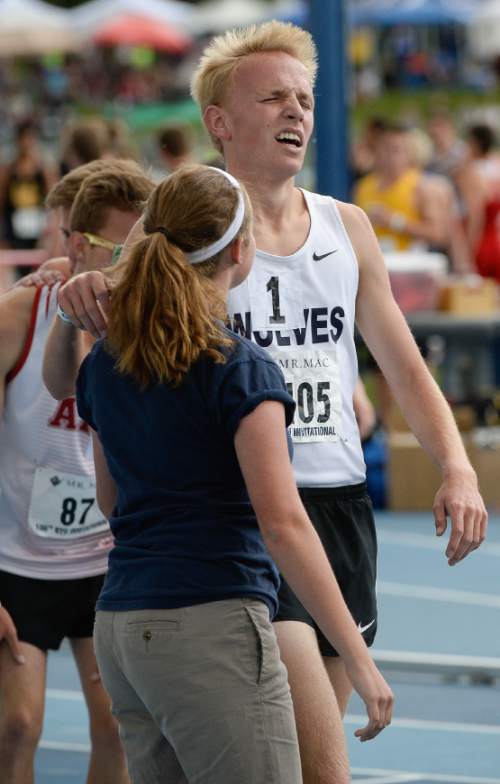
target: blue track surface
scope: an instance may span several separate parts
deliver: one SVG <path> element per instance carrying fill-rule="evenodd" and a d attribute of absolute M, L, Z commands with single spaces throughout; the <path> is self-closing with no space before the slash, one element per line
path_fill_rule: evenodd
<path fill-rule="evenodd" d="M 500 517 L 491 519 L 488 543 L 459 566 L 449 568 L 444 557 L 445 542 L 433 537 L 433 522 L 430 515 L 397 515 L 386 513 L 377 517 L 380 546 L 379 577 L 380 619 L 376 648 L 381 649 L 500 657 Z M 500 686 L 483 686 L 444 682 L 437 678 L 396 674 L 390 681 L 397 699 L 394 724 L 374 741 L 361 745 L 352 735 L 364 719 L 362 704 L 356 696 L 352 700 L 346 722 L 354 781 L 358 784 L 395 784 L 406 782 L 421 784 L 500 784 Z M 68 648 L 50 657 L 48 683 L 49 687 L 42 744 L 36 757 L 36 784 L 84 784 L 88 755 L 87 717 L 76 674 Z"/>

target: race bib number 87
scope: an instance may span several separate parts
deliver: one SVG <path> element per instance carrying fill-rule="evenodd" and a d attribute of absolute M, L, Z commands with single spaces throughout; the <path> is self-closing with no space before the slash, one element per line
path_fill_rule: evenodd
<path fill-rule="evenodd" d="M 273 357 L 284 373 L 288 391 L 297 403 L 293 422 L 290 427 L 290 433 L 295 443 L 326 442 L 338 441 L 341 437 L 341 416 L 342 406 L 340 388 L 339 368 L 335 346 L 326 351 L 317 350 L 271 351 Z"/>
<path fill-rule="evenodd" d="M 96 489 L 94 477 L 75 475 L 61 472 L 49 467 L 38 467 L 35 474 L 29 510 L 29 527 L 36 536 L 68 541 L 94 534 L 108 531 L 108 525 L 97 505 L 95 498 Z"/>

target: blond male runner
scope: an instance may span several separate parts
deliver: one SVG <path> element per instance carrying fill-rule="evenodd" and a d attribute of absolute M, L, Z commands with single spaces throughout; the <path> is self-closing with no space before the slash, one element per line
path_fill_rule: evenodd
<path fill-rule="evenodd" d="M 91 753 L 87 784 L 125 784 L 129 780 L 115 722 L 111 715 L 109 699 L 96 675 L 97 668 L 92 643 L 93 611 L 107 565 L 107 555 L 112 543 L 106 520 L 95 509 L 92 450 L 89 430 L 78 417 L 73 395 L 56 404 L 42 384 L 41 372 L 44 344 L 57 305 L 56 287 L 16 288 L 0 298 L 0 410 L 2 417 L 2 448 L 0 452 L 0 514 L 2 530 L 2 546 L 0 554 L 0 726 L 0 779 L 11 784 L 32 784 L 33 762 L 42 727 L 48 649 L 58 649 L 63 638 L 69 637 L 90 716 Z M 153 185 L 135 163 L 98 162 L 81 167 L 55 186 L 49 198 L 49 207 L 61 209 L 61 229 L 67 238 L 68 260 L 59 260 L 62 268 L 74 273 L 110 265 L 113 246 L 123 241 L 139 215 Z"/>
<path fill-rule="evenodd" d="M 294 178 L 301 168 L 313 127 L 315 51 L 310 34 L 291 25 L 273 22 L 215 38 L 205 51 L 192 85 L 210 135 L 223 153 L 228 170 L 246 185 L 254 207 L 257 254 L 249 280 L 236 290 L 229 303 L 232 326 L 274 353 L 297 400 L 299 414 L 293 426 L 296 478 L 313 523 L 320 520 L 320 534 L 345 597 L 366 641 L 371 644 L 376 626 L 375 583 L 375 536 L 369 502 L 363 489 L 364 467 L 352 405 L 352 396 L 357 374 L 353 335 L 354 319 L 417 437 L 441 468 L 444 476 L 433 506 L 438 536 L 444 534 L 450 516 L 452 530 L 446 553 L 450 565 L 459 562 L 485 538 L 487 517 L 474 474 L 446 402 L 424 364 L 403 317 L 393 299 L 381 252 L 367 217 L 359 208 L 295 188 Z M 305 784 L 345 784 L 350 778 L 341 718 L 352 690 L 342 660 L 326 647 L 312 622 L 285 585 L 280 601 L 290 614 L 275 624 L 283 659 L 287 666 L 297 722 Z M 75 323 L 97 335 L 104 333 L 108 282 L 96 272 L 70 282 L 60 291 L 60 304 Z M 72 388 L 81 354 L 77 341 L 65 367 L 46 364 L 45 379 L 58 396 Z M 53 327 L 51 346 L 74 340 L 61 324 Z M 341 516 L 340 507 L 346 503 L 350 510 Z"/>

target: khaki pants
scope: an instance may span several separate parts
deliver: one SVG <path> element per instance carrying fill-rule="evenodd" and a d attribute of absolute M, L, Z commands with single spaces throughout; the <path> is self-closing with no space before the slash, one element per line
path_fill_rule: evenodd
<path fill-rule="evenodd" d="M 97 613 L 94 638 L 99 667 L 104 684 L 112 698 L 113 713 L 117 717 L 133 784 L 301 784 L 300 757 L 286 670 L 280 659 L 278 647 L 266 604 L 254 599 L 233 599 L 171 610 L 149 610 Z"/>

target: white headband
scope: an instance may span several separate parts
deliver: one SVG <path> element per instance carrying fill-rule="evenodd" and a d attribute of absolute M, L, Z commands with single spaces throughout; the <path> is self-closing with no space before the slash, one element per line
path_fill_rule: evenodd
<path fill-rule="evenodd" d="M 191 264 L 198 264 L 214 256 L 230 244 L 238 233 L 242 225 L 245 213 L 245 206 L 243 194 L 239 182 L 232 175 L 225 171 L 214 167 L 208 167 L 213 169 L 228 179 L 231 184 L 235 187 L 238 193 L 238 204 L 235 215 L 230 225 L 224 234 L 220 239 L 206 247 L 186 254 L 186 257 Z"/>

